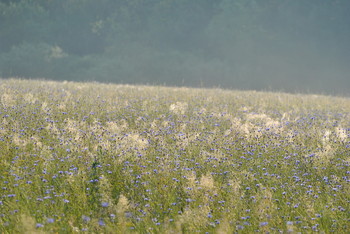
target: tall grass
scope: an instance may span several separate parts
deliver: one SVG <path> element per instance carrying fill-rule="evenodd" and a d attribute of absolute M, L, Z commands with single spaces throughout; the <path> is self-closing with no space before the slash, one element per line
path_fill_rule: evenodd
<path fill-rule="evenodd" d="M 302 232 L 346 232 L 350 230 L 349 200 L 350 196 L 350 99 L 338 97 L 213 89 L 199 89 L 40 81 L 13 80 L 0 80 L 0 233 L 76 232 L 105 233 L 199 233 Z"/>

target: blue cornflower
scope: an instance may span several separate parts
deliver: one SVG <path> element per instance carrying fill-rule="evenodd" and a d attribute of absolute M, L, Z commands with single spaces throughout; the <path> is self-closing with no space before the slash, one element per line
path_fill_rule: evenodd
<path fill-rule="evenodd" d="M 268 225 L 268 222 L 260 222 L 259 226 L 261 227 L 264 226 Z"/>
<path fill-rule="evenodd" d="M 109 203 L 107 202 L 102 202 L 101 205 L 103 207 L 108 207 L 109 205 Z"/>
<path fill-rule="evenodd" d="M 39 223 L 37 223 L 36 226 L 36 228 L 40 228 L 44 226 L 43 224 Z"/>
<path fill-rule="evenodd" d="M 100 226 L 105 226 L 105 221 L 104 223 L 103 219 L 99 219 L 98 223 L 99 223 Z"/>
<path fill-rule="evenodd" d="M 88 222 L 92 219 L 90 217 L 83 215 L 82 218 L 84 222 Z"/>

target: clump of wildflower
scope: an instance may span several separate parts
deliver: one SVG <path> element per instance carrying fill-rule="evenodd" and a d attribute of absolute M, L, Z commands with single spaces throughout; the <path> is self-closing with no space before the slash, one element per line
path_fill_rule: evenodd
<path fill-rule="evenodd" d="M 120 229 L 121 232 L 125 232 L 126 229 L 125 229 L 127 225 L 126 224 L 126 215 L 129 208 L 129 201 L 127 197 L 126 197 L 122 194 L 120 194 L 119 197 L 118 202 L 116 206 L 116 211 L 118 219 L 118 225 Z"/>
<path fill-rule="evenodd" d="M 203 227 L 208 224 L 208 213 L 210 213 L 210 207 L 206 205 L 200 207 L 188 209 L 190 208 L 188 208 L 181 214 L 177 223 L 176 224 L 177 229 L 180 230 L 182 225 L 188 225 L 188 230 L 189 232 L 193 232 L 198 229 L 198 228 Z"/>
<path fill-rule="evenodd" d="M 23 233 L 36 233 L 37 224 L 36 223 L 34 218 L 28 215 L 21 215 L 21 224 Z"/>
<path fill-rule="evenodd" d="M 102 174 L 99 178 L 99 189 L 101 197 L 101 206 L 104 207 L 112 206 L 113 204 L 112 198 L 111 197 L 111 193 L 112 187 L 108 179 L 103 175 Z"/>
<path fill-rule="evenodd" d="M 126 212 L 129 207 L 129 202 L 127 198 L 128 197 L 126 197 L 122 194 L 120 194 L 119 197 L 117 205 L 117 210 L 118 214 L 120 214 Z"/>
<path fill-rule="evenodd" d="M 201 187 L 205 188 L 206 189 L 210 190 L 214 188 L 214 180 L 212 175 L 208 173 L 209 174 L 203 175 L 202 176 L 200 180 L 200 183 Z"/>
<path fill-rule="evenodd" d="M 170 111 L 178 115 L 182 115 L 185 114 L 186 111 L 188 107 L 188 104 L 185 102 L 177 102 L 172 104 L 171 104 L 169 108 Z"/>

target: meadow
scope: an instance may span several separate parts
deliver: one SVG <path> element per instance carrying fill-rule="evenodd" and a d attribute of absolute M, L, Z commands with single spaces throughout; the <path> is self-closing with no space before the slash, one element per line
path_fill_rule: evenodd
<path fill-rule="evenodd" d="M 94 83 L 55 82 L 51 81 L 10 79 L 0 81 L 0 233 L 69 233 L 76 232 L 99 233 L 262 233 L 330 232 L 345 233 L 350 231 L 350 99 L 345 97 L 213 89 L 203 89 L 149 86 L 138 86 Z"/>

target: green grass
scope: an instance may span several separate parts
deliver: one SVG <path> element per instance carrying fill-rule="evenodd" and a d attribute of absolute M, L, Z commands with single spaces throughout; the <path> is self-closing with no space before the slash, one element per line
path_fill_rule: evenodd
<path fill-rule="evenodd" d="M 350 180 L 350 100 L 346 98 L 326 96 L 262 92 L 119 85 L 90 83 L 13 80 L 0 80 L 0 233 L 68 233 L 72 232 L 105 233 L 249 233 L 258 231 L 265 232 L 312 232 L 316 231 L 345 233 L 350 230 L 349 198 Z"/>

